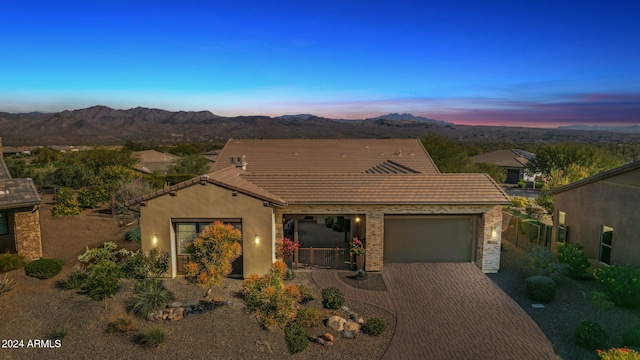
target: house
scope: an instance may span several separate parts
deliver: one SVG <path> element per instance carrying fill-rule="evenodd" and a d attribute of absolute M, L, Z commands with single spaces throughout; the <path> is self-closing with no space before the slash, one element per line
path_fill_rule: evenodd
<path fill-rule="evenodd" d="M 499 150 L 470 157 L 474 163 L 490 163 L 502 167 L 506 173 L 506 184 L 516 184 L 519 180 L 530 181 L 535 181 L 535 176 L 528 175 L 525 171 L 526 166 L 530 160 L 534 158 L 535 154 L 521 150 L 515 149 L 508 150 Z"/>
<path fill-rule="evenodd" d="M 558 188 L 547 193 L 554 196 L 554 237 L 558 243 L 565 241 L 582 245 L 584 253 L 591 259 L 596 259 L 602 264 L 630 265 L 640 268 L 640 214 L 637 209 L 640 202 L 640 160 Z"/>
<path fill-rule="evenodd" d="M 10 174 L 2 156 L 0 156 L 0 252 L 10 251 L 23 255 L 28 261 L 42 257 L 42 247 L 39 214 L 39 208 L 41 200 L 36 188 L 31 179 L 13 179 Z M 0 137 L 0 148 L 2 148 L 2 142 Z"/>
<path fill-rule="evenodd" d="M 180 157 L 169 153 L 164 153 L 153 150 L 146 150 L 144 151 L 137 151 L 133 153 L 133 156 L 138 159 L 137 163 L 134 165 L 134 169 L 144 174 L 151 174 L 155 172 L 159 172 L 165 175 L 170 166 L 174 165 Z"/>
<path fill-rule="evenodd" d="M 297 225 L 301 220 L 322 222 L 325 217 L 340 218 L 349 230 L 348 235 L 366 239 L 366 271 L 381 271 L 385 263 L 404 262 L 473 262 L 485 272 L 496 272 L 499 266 L 502 205 L 510 203 L 509 196 L 486 174 L 441 174 L 418 139 L 266 139 L 262 140 L 230 139 L 222 150 L 210 173 L 133 200 L 129 205 L 140 204 L 140 222 L 143 251 L 158 247 L 171 253 L 171 277 L 183 273 L 185 257 L 184 245 L 193 240 L 202 228 L 215 220 L 227 222 L 241 229 L 243 238 L 243 257 L 235 265 L 235 271 L 246 276 L 253 273 L 265 274 L 277 256 L 277 246 L 282 241 L 284 224 L 293 219 Z M 294 237 L 299 238 L 298 226 L 294 224 Z"/>

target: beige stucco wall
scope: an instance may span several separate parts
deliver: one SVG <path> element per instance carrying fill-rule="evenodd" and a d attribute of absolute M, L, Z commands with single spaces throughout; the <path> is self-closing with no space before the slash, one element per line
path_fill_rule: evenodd
<path fill-rule="evenodd" d="M 141 217 L 140 224 L 143 250 L 148 251 L 154 247 L 175 253 L 174 232 L 171 219 L 182 218 L 242 218 L 243 252 L 243 273 L 245 277 L 253 273 L 263 275 L 267 273 L 271 265 L 274 251 L 273 224 L 273 208 L 263 206 L 263 201 L 238 193 L 234 197 L 231 191 L 206 182 L 205 185 L 197 184 L 177 191 L 175 196 L 168 194 L 155 198 L 146 202 L 146 206 L 141 206 Z M 172 262 L 168 275 L 176 275 L 175 262 Z M 260 243 L 255 245 L 254 240 L 255 235 L 260 236 Z M 157 244 L 153 244 L 153 236 L 157 235 Z"/>
<path fill-rule="evenodd" d="M 583 251 L 590 259 L 599 259 L 599 253 L 601 228 L 603 225 L 613 228 L 613 232 L 611 258 L 612 264 L 621 265 L 629 264 L 635 267 L 640 267 L 640 214 L 637 209 L 640 202 L 640 186 L 621 185 L 611 181 L 598 181 L 554 195 L 555 202 L 554 215 L 559 211 L 566 212 L 565 223 L 568 228 L 568 242 L 584 245 Z M 556 238 L 554 225 L 554 239 Z"/>
<path fill-rule="evenodd" d="M 384 229 L 384 214 L 422 214 L 426 215 L 433 214 L 451 215 L 458 214 L 484 214 L 477 223 L 477 239 L 476 264 L 485 272 L 495 272 L 499 270 L 502 213 L 501 206 L 463 205 L 412 205 L 408 204 L 388 205 L 332 205 L 328 204 L 314 205 L 294 205 L 283 208 L 275 208 L 276 239 L 279 243 L 283 236 L 282 220 L 284 215 L 293 214 L 312 214 L 316 215 L 333 214 L 364 214 L 366 225 L 366 237 L 367 241 L 366 266 L 366 271 L 381 271 L 383 267 Z M 496 238 L 491 237 L 491 226 L 496 226 Z"/>

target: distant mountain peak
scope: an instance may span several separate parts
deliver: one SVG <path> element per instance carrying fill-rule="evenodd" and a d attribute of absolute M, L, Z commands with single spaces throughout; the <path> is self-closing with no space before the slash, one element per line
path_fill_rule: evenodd
<path fill-rule="evenodd" d="M 318 117 L 316 115 L 310 114 L 297 114 L 295 115 L 284 115 L 276 117 L 276 118 L 280 119 L 289 120 L 307 120 L 314 117 Z"/>
<path fill-rule="evenodd" d="M 448 125 L 452 125 L 452 123 L 447 122 L 439 120 L 427 118 L 419 116 L 415 116 L 409 113 L 401 113 L 403 114 L 395 113 L 390 113 L 388 114 L 373 118 L 369 118 L 366 120 L 381 120 L 404 121 L 413 121 L 426 122 L 444 124 Z"/>
<path fill-rule="evenodd" d="M 631 132 L 635 133 L 640 132 L 640 125 L 620 126 L 593 125 L 589 125 L 575 124 L 577 125 L 559 126 L 556 128 L 563 130 L 573 130 L 596 131 L 621 132 L 627 133 L 631 133 Z"/>

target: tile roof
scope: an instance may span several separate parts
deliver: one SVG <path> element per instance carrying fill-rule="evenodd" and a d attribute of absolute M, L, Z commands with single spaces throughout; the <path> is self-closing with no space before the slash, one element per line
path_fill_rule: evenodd
<path fill-rule="evenodd" d="M 180 157 L 169 153 L 162 153 L 155 150 L 146 150 L 144 151 L 137 151 L 133 153 L 138 160 L 134 167 L 134 169 L 144 173 L 150 174 L 157 170 L 157 171 L 166 172 L 171 165 L 175 164 Z"/>
<path fill-rule="evenodd" d="M 499 166 L 506 167 L 513 167 L 520 168 L 525 167 L 529 160 L 523 155 L 532 154 L 520 150 L 514 149 L 509 150 L 502 150 L 494 151 L 470 157 L 474 163 L 491 163 Z"/>
<path fill-rule="evenodd" d="M 636 161 L 598 174 L 563 186 L 552 190 L 546 193 L 550 195 L 553 195 L 575 188 L 619 175 L 627 173 L 635 170 L 640 169 L 640 161 Z M 636 176 L 632 181 L 636 183 L 632 185 L 636 186 L 640 185 L 640 179 Z"/>
<path fill-rule="evenodd" d="M 419 140 L 415 139 L 230 139 L 226 144 L 213 167 L 213 171 L 220 170 L 230 165 L 229 158 L 245 156 L 247 164 L 246 170 L 254 174 L 269 173 L 305 174 L 314 173 L 362 173 L 379 165 L 390 161 L 424 174 L 435 174 L 439 171 Z"/>
<path fill-rule="evenodd" d="M 0 179 L 10 179 L 12 178 L 10 173 L 3 159 L 0 156 Z"/>
<path fill-rule="evenodd" d="M 4 179 L 0 180 L 0 209 L 7 209 L 25 207 L 38 205 L 42 202 L 34 184 L 30 179 L 21 178 L 19 179 Z"/>

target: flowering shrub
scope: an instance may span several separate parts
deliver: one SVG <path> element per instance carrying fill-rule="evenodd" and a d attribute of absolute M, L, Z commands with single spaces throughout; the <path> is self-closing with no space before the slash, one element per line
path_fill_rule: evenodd
<path fill-rule="evenodd" d="M 288 237 L 284 237 L 280 246 L 279 250 L 282 257 L 290 256 L 294 254 L 295 250 L 301 246 L 297 240 L 292 240 Z"/>
<path fill-rule="evenodd" d="M 578 244 L 566 243 L 557 244 L 557 260 L 562 263 L 567 264 L 567 276 L 574 278 L 579 279 L 586 273 L 586 269 L 590 266 L 589 258 L 582 251 L 582 246 Z"/>
<path fill-rule="evenodd" d="M 600 350 L 596 350 L 601 360 L 640 360 L 640 354 L 634 350 L 626 348 L 612 348 L 606 351 Z"/>
<path fill-rule="evenodd" d="M 634 268 L 629 265 L 623 266 L 618 266 L 612 265 L 594 270 L 594 275 L 602 291 L 606 293 L 616 306 L 631 308 L 636 308 L 640 307 L 640 270 Z"/>
<path fill-rule="evenodd" d="M 354 237 L 350 243 L 350 254 L 353 255 L 364 255 L 366 251 L 364 247 L 364 245 L 360 239 L 356 236 L 357 237 Z"/>

